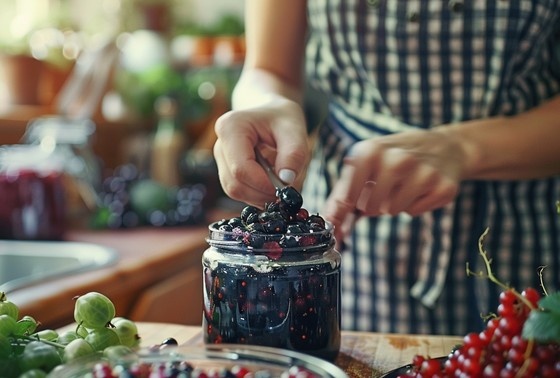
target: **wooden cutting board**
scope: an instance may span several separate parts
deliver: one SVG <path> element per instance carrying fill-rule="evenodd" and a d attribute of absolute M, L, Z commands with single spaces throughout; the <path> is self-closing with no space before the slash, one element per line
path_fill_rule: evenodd
<path fill-rule="evenodd" d="M 451 336 L 402 335 L 398 334 L 386 334 L 363 332 L 353 332 L 343 331 L 342 336 L 342 344 L 340 353 L 336 360 L 335 364 L 343 369 L 352 378 L 380 377 L 391 370 L 410 363 L 414 355 L 419 354 L 426 356 L 437 357 L 447 355 L 462 339 L 461 337 Z M 168 337 L 174 337 L 182 345 L 203 345 L 202 333 L 200 327 L 196 327 L 162 323 L 138 323 L 139 331 L 142 341 L 142 346 L 149 346 L 159 343 Z"/>
<path fill-rule="evenodd" d="M 344 370 L 351 377 L 379 377 L 394 369 L 412 362 L 412 358 L 417 354 L 433 357 L 446 356 L 462 339 L 461 337 L 445 336 L 383 334 L 363 332 L 343 332 L 341 351 L 335 363 Z"/>

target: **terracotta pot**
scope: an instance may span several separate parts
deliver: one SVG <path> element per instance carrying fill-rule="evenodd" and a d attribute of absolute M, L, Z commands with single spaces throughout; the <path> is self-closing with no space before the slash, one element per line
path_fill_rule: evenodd
<path fill-rule="evenodd" d="M 49 64 L 44 64 L 39 85 L 39 100 L 42 105 L 52 105 L 54 102 L 61 89 L 65 84 L 74 66 L 74 64 L 69 65 L 69 67 L 59 68 Z"/>
<path fill-rule="evenodd" d="M 144 4 L 140 6 L 140 10 L 143 17 L 143 28 L 150 30 L 156 31 L 161 33 L 165 33 L 169 32 L 170 18 L 170 10 L 167 4 L 156 4 Z"/>
<path fill-rule="evenodd" d="M 0 62 L 4 75 L 4 81 L 7 87 L 8 93 L 8 101 L 14 105 L 40 105 L 39 86 L 44 63 L 32 57 L 24 55 L 0 55 Z"/>

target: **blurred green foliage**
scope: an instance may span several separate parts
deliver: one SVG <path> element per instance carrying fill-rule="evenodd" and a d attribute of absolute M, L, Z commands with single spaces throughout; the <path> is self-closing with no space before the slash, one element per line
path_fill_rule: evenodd
<path fill-rule="evenodd" d="M 177 26 L 174 34 L 179 35 L 193 35 L 216 36 L 239 36 L 244 34 L 245 30 L 243 21 L 239 16 L 232 14 L 225 14 L 216 21 L 215 23 L 207 25 L 191 21 L 182 23 Z"/>
<path fill-rule="evenodd" d="M 211 66 L 181 72 L 168 65 L 159 65 L 140 73 L 135 73 L 123 70 L 116 71 L 115 80 L 115 88 L 121 95 L 126 104 L 135 112 L 142 117 L 151 117 L 155 114 L 154 105 L 157 99 L 162 96 L 168 96 L 174 98 L 179 105 L 178 122 L 195 121 L 206 117 L 211 110 L 212 104 L 212 99 L 201 96 L 200 89 L 202 85 L 210 84 L 214 86 L 219 93 L 229 99 L 234 85 L 237 80 L 239 73 L 238 68 Z"/>

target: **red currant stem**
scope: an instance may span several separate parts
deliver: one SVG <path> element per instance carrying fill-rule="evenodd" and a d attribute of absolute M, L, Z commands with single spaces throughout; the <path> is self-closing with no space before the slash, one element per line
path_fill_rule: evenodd
<path fill-rule="evenodd" d="M 525 376 L 526 370 L 528 369 L 530 362 L 529 358 L 530 358 L 533 351 L 534 344 L 534 340 L 529 338 L 528 342 L 527 347 L 524 354 L 524 362 L 519 369 L 515 376 L 517 378 L 517 377 L 521 378 Z"/>
<path fill-rule="evenodd" d="M 539 278 L 541 289 L 542 289 L 545 296 L 549 296 L 548 295 L 546 288 L 544 284 L 543 277 L 543 272 L 546 267 L 547 266 L 540 266 L 538 272 Z"/>
<path fill-rule="evenodd" d="M 486 228 L 480 237 L 478 243 L 479 254 L 480 254 L 484 262 L 486 269 L 486 275 L 482 272 L 475 273 L 469 269 L 468 261 L 466 268 L 467 275 L 474 275 L 480 277 L 485 277 L 506 291 L 511 290 L 526 306 L 532 310 L 535 309 L 534 305 L 527 299 L 523 296 L 516 290 L 500 281 L 494 274 L 491 267 L 492 260 L 488 256 L 487 252 L 484 248 L 484 240 L 489 232 L 489 228 Z"/>
<path fill-rule="evenodd" d="M 488 257 L 487 253 L 484 248 L 484 240 L 490 230 L 487 227 L 480 237 L 478 243 L 479 254 L 480 254 L 484 262 L 486 269 L 486 273 L 482 272 L 475 272 L 470 270 L 468 262 L 466 267 L 467 275 L 472 275 L 480 277 L 485 277 L 505 290 L 509 290 L 513 288 L 511 288 L 500 281 L 494 274 L 491 267 L 492 260 Z"/>

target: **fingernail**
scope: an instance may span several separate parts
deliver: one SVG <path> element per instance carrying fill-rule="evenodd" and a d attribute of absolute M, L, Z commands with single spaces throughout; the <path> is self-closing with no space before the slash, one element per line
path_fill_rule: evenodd
<path fill-rule="evenodd" d="M 296 173 L 292 170 L 288 169 L 281 169 L 278 174 L 280 179 L 285 183 L 290 185 L 294 183 L 296 177 Z"/>

